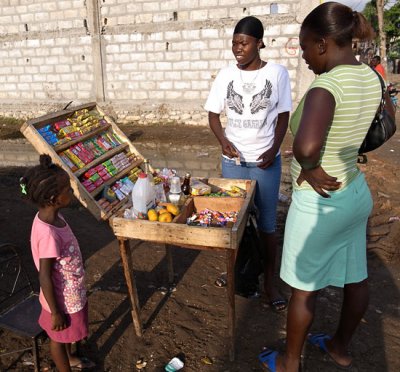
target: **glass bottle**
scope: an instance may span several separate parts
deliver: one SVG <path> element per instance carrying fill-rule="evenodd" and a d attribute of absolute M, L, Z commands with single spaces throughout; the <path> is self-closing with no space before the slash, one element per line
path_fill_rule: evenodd
<path fill-rule="evenodd" d="M 149 159 L 144 159 L 143 162 L 144 166 L 143 167 L 144 173 L 146 173 L 150 183 L 153 185 L 154 185 L 154 177 L 150 169 Z"/>
<path fill-rule="evenodd" d="M 190 183 L 191 175 L 190 173 L 186 173 L 186 174 L 183 181 L 181 188 L 183 194 L 187 196 L 188 195 L 190 195 L 191 189 Z"/>

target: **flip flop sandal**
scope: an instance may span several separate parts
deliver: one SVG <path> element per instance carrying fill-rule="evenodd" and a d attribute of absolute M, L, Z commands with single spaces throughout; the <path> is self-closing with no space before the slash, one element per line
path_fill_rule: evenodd
<path fill-rule="evenodd" d="M 324 333 L 319 333 L 315 334 L 310 334 L 307 336 L 307 340 L 310 344 L 319 348 L 321 352 L 328 356 L 330 361 L 338 368 L 344 370 L 348 370 L 352 368 L 352 362 L 348 365 L 343 365 L 338 363 L 332 356 L 329 352 L 325 343 L 326 341 L 331 339 L 332 337 Z"/>
<path fill-rule="evenodd" d="M 93 369 L 96 365 L 94 362 L 89 359 L 85 357 L 80 357 L 78 362 L 76 364 L 70 365 L 71 370 L 81 371 Z"/>
<path fill-rule="evenodd" d="M 222 288 L 227 286 L 227 278 L 225 273 L 223 273 L 215 280 L 214 285 L 219 288 Z"/>
<path fill-rule="evenodd" d="M 276 372 L 276 359 L 279 353 L 270 349 L 265 349 L 265 350 L 261 352 L 258 356 L 259 361 L 261 365 L 264 370 L 272 372 Z"/>

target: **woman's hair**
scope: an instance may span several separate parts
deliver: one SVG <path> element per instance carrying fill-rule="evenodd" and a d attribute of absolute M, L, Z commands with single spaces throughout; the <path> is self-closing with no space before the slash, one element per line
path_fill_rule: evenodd
<path fill-rule="evenodd" d="M 307 29 L 321 38 L 328 37 L 334 40 L 338 46 L 342 47 L 352 42 L 352 39 L 367 40 L 374 37 L 374 32 L 370 24 L 362 14 L 345 5 L 335 2 L 326 2 L 317 7 L 307 15 L 302 24 L 301 28 L 302 30 Z"/>
<path fill-rule="evenodd" d="M 61 191 L 58 180 L 60 176 L 67 174 L 62 168 L 52 162 L 51 158 L 48 154 L 44 154 L 39 157 L 40 165 L 30 168 L 20 180 L 20 185 L 22 193 L 26 195 L 27 199 L 39 206 L 43 207 L 52 203 L 55 197 L 59 195 Z"/>

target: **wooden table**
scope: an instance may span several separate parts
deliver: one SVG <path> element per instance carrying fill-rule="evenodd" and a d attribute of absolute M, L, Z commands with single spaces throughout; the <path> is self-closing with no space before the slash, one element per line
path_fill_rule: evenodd
<path fill-rule="evenodd" d="M 128 289 L 128 293 L 131 306 L 131 312 L 136 336 L 142 336 L 143 332 L 137 289 L 134 277 L 130 244 L 129 239 L 137 239 L 150 242 L 165 243 L 168 267 L 168 279 L 171 284 L 174 279 L 174 272 L 170 245 L 184 248 L 200 250 L 225 251 L 225 256 L 227 275 L 228 319 L 229 351 L 230 360 L 234 361 L 235 355 L 235 295 L 234 268 L 237 251 L 248 219 L 249 209 L 254 199 L 256 182 L 248 180 L 231 180 L 218 178 L 208 180 L 208 184 L 214 187 L 222 187 L 229 189 L 230 185 L 236 185 L 246 189 L 247 193 L 245 198 L 194 197 L 189 199 L 184 206 L 180 215 L 176 217 L 172 223 L 151 222 L 146 220 L 129 220 L 117 215 L 110 218 L 110 224 L 119 242 L 120 252 L 124 273 Z M 232 228 L 208 227 L 189 226 L 185 224 L 186 218 L 192 214 L 193 210 L 201 210 L 205 208 L 209 208 L 220 211 L 239 211 L 237 220 Z"/>

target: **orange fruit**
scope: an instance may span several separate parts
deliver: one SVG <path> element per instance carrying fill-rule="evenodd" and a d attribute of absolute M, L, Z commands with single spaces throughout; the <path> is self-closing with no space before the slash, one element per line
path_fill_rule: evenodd
<path fill-rule="evenodd" d="M 147 212 L 147 214 L 149 221 L 158 221 L 158 215 L 156 211 L 157 210 L 151 209 Z"/>
<path fill-rule="evenodd" d="M 163 213 L 159 215 L 159 221 L 161 222 L 165 222 L 169 223 L 172 222 L 173 217 L 172 214 L 167 211 L 168 212 Z"/>
<path fill-rule="evenodd" d="M 168 211 L 169 212 L 175 216 L 179 214 L 180 213 L 179 209 L 180 208 L 173 204 L 167 204 L 166 207 Z"/>
<path fill-rule="evenodd" d="M 159 215 L 160 215 L 168 212 L 169 211 L 165 208 L 162 208 L 158 211 Z"/>

